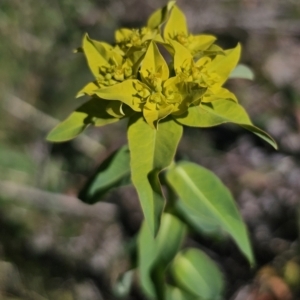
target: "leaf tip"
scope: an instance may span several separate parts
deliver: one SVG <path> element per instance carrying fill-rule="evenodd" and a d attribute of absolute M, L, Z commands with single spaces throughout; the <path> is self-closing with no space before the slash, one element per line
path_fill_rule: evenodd
<path fill-rule="evenodd" d="M 52 142 L 50 143 L 57 142 L 58 142 L 55 137 L 55 127 L 54 129 L 50 131 L 47 135 L 45 139 L 47 142 Z"/>
<path fill-rule="evenodd" d="M 85 95 L 85 94 L 80 91 L 76 94 L 75 99 L 76 97 L 76 99 L 81 97 Z"/>

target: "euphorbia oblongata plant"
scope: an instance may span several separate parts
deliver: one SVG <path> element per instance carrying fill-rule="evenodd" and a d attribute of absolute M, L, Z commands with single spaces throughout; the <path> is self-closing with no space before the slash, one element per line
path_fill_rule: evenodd
<path fill-rule="evenodd" d="M 205 128 L 229 122 L 234 123 L 252 132 L 276 148 L 276 143 L 267 133 L 253 125 L 245 110 L 239 103 L 235 95 L 223 86 L 227 79 L 236 74 L 241 51 L 240 43 L 235 48 L 225 50 L 216 44 L 216 37 L 204 34 L 196 35 L 189 33 L 185 16 L 174 1 L 170 1 L 166 6 L 155 11 L 149 18 L 145 27 L 134 29 L 122 28 L 116 31 L 114 45 L 92 39 L 86 34 L 83 38 L 82 45 L 76 52 L 82 52 L 94 77 L 94 81 L 88 83 L 78 92 L 77 97 L 88 96 L 89 100 L 74 111 L 69 117 L 54 128 L 47 137 L 48 141 L 59 142 L 69 140 L 74 138 L 90 125 L 97 127 L 128 119 L 127 135 L 129 144 L 122 147 L 105 160 L 96 173 L 79 194 L 79 199 L 91 204 L 101 200 L 102 196 L 112 189 L 127 184 L 134 184 L 145 219 L 138 234 L 137 243 L 137 262 L 133 262 L 142 290 L 148 299 L 221 299 L 224 287 L 222 274 L 217 265 L 201 250 L 194 248 L 182 248 L 183 241 L 190 229 L 206 234 L 222 231 L 232 238 L 251 265 L 255 263 L 246 228 L 233 199 L 229 191 L 211 171 L 194 163 L 185 161 L 174 161 L 174 157 L 185 126 Z"/>

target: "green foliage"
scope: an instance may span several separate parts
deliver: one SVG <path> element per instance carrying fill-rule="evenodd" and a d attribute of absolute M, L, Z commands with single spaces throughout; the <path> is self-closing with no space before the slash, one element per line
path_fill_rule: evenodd
<path fill-rule="evenodd" d="M 229 78 L 241 78 L 246 79 L 253 80 L 255 76 L 254 75 L 253 71 L 248 67 L 246 65 L 240 64 L 231 72 Z"/>
<path fill-rule="evenodd" d="M 173 162 L 183 131 L 183 126 L 200 127 L 210 127 L 226 123 L 234 123 L 252 132 L 276 148 L 276 143 L 267 133 L 253 125 L 248 115 L 234 94 L 223 86 L 228 78 L 252 78 L 253 74 L 246 66 L 238 65 L 241 49 L 240 43 L 232 49 L 224 50 L 215 44 L 216 38 L 210 35 L 194 35 L 189 33 L 185 16 L 173 0 L 164 7 L 154 12 L 147 21 L 147 26 L 139 29 L 120 28 L 115 34 L 115 45 L 110 45 L 104 42 L 93 40 L 86 34 L 83 39 L 81 47 L 76 51 L 83 54 L 94 77 L 94 81 L 88 83 L 78 92 L 77 97 L 88 95 L 91 99 L 74 111 L 70 116 L 51 131 L 47 137 L 48 141 L 59 142 L 74 138 L 90 125 L 103 126 L 128 117 L 128 145 L 121 148 L 104 161 L 95 174 L 80 193 L 79 197 L 86 203 L 94 203 L 101 200 L 102 196 L 113 188 L 132 183 L 136 189 L 145 219 L 138 235 L 138 246 L 137 272 L 142 289 L 149 299 L 221 299 L 224 287 L 224 282 L 221 272 L 212 260 L 198 249 L 186 249 L 181 251 L 182 244 L 190 228 L 196 229 L 200 234 L 220 231 L 225 232 L 233 239 L 250 264 L 254 265 L 254 259 L 246 227 L 229 191 L 213 173 L 204 168 L 189 162 Z M 120 281 L 117 289 L 119 294 L 126 294 L 130 280 Z M 160 52 L 164 47 L 169 59 Z M 163 193 L 163 185 L 167 192 Z"/>
<path fill-rule="evenodd" d="M 210 127 L 229 122 L 234 123 L 252 132 L 260 137 L 266 141 L 275 148 L 277 147 L 275 142 L 267 133 L 253 125 L 249 117 L 243 107 L 237 103 L 233 101 L 229 101 L 224 99 L 217 99 L 212 102 L 206 103 L 201 103 L 197 106 L 191 107 L 187 115 L 181 115 L 175 118 L 177 121 L 183 125 L 195 127 Z"/>
<path fill-rule="evenodd" d="M 171 273 L 177 285 L 184 290 L 202 299 L 209 299 L 216 300 L 221 298 L 220 296 L 224 287 L 224 283 L 223 281 L 222 274 L 219 269 L 211 259 L 205 254 L 201 251 L 196 249 L 189 249 L 179 253 L 172 263 L 171 268 Z"/>
<path fill-rule="evenodd" d="M 137 190 L 146 221 L 153 235 L 156 235 L 159 227 L 160 219 L 164 205 L 164 200 L 158 176 L 160 171 L 168 167 L 172 162 L 174 158 L 177 146 L 182 135 L 182 127 L 171 119 L 167 119 L 160 123 L 159 130 L 154 129 L 147 124 L 142 117 L 138 118 L 135 117 L 130 120 L 128 131 L 128 140 L 131 158 L 131 175 L 132 181 Z"/>
<path fill-rule="evenodd" d="M 86 129 L 90 125 L 98 126 L 102 126 L 119 121 L 119 119 L 113 116 L 107 112 L 108 108 L 108 103 L 102 102 L 97 98 L 93 98 L 87 102 L 74 111 L 67 119 L 60 123 L 51 131 L 47 137 L 47 140 L 51 141 L 60 142 L 69 140 L 74 138 Z"/>
<path fill-rule="evenodd" d="M 234 201 L 229 191 L 215 175 L 210 171 L 193 163 L 187 162 L 180 162 L 167 171 L 167 179 L 172 188 L 174 189 L 185 206 L 192 210 L 194 215 L 201 219 L 205 219 L 218 226 L 230 234 L 252 265 L 254 260 L 248 238 L 246 229 L 244 224 L 235 205 Z"/>
<path fill-rule="evenodd" d="M 138 239 L 138 254 L 139 258 L 138 263 L 139 267 L 140 279 L 141 284 L 147 295 L 154 298 L 157 293 L 163 300 L 165 291 L 164 281 L 159 279 L 164 278 L 165 270 L 176 255 L 180 247 L 186 232 L 186 226 L 181 221 L 171 214 L 163 213 L 160 228 L 156 238 L 154 238 L 146 223 L 144 222 L 141 228 Z M 152 278 L 154 279 L 152 283 Z"/>
<path fill-rule="evenodd" d="M 78 196 L 81 200 L 87 203 L 92 204 L 97 202 L 109 191 L 114 188 L 120 187 L 131 183 L 130 178 L 130 160 L 129 151 L 127 146 L 123 146 L 111 155 L 104 161 L 102 163 L 95 173 L 90 179 L 82 190 Z"/>

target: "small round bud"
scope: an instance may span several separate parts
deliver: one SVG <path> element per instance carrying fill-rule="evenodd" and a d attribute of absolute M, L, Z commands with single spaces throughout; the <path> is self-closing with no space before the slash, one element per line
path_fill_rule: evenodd
<path fill-rule="evenodd" d="M 112 75 L 108 73 L 105 75 L 105 79 L 108 80 L 110 80 L 112 77 Z"/>

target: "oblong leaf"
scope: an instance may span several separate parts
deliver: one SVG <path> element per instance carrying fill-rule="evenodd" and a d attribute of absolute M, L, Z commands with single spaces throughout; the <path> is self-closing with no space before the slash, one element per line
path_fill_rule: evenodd
<path fill-rule="evenodd" d="M 110 115 L 105 111 L 106 106 L 107 102 L 98 98 L 93 98 L 85 103 L 70 114 L 68 118 L 63 121 L 53 128 L 46 138 L 48 141 L 55 142 L 61 142 L 71 140 L 77 136 L 86 129 L 89 125 L 102 126 L 116 122 L 120 120 L 119 118 L 115 118 Z"/>
<path fill-rule="evenodd" d="M 86 203 L 92 204 L 100 201 L 103 196 L 112 189 L 122 186 L 130 184 L 130 156 L 127 144 L 114 152 L 107 158 L 100 165 L 95 173 L 90 179 L 79 193 L 78 198 Z"/>
<path fill-rule="evenodd" d="M 193 106 L 189 108 L 187 113 L 179 116 L 173 116 L 179 123 L 187 126 L 196 127 L 210 127 L 229 122 L 234 123 L 252 132 L 267 142 L 277 150 L 277 145 L 272 137 L 262 130 L 253 125 L 248 115 L 243 107 L 237 103 L 229 100 L 223 99 L 219 99 L 221 100 L 216 100 L 209 103 L 202 103 L 198 106 Z"/>
<path fill-rule="evenodd" d="M 152 281 L 151 277 L 156 268 L 161 272 L 162 277 L 164 276 L 164 272 L 168 264 L 170 263 L 177 253 L 180 247 L 186 232 L 186 226 L 176 217 L 168 213 L 163 213 L 160 228 L 156 238 L 154 238 L 147 224 L 144 222 L 139 233 L 138 242 L 138 265 L 141 285 L 147 295 L 154 297 L 157 296 L 157 290 L 164 290 L 165 281 L 158 282 Z"/>
<path fill-rule="evenodd" d="M 202 234 L 209 236 L 216 236 L 220 234 L 221 228 L 218 223 L 214 219 L 207 216 L 203 213 L 200 218 L 199 215 L 201 214 L 200 210 L 196 215 L 193 210 L 182 201 L 179 199 L 175 204 L 175 209 L 177 214 L 181 216 L 182 219 L 184 219 L 185 223 L 189 225 L 190 226 L 199 233 Z"/>
<path fill-rule="evenodd" d="M 252 265 L 254 260 L 252 251 L 246 228 L 229 190 L 223 184 L 218 177 L 208 170 L 196 164 L 188 162 L 180 162 L 170 169 L 168 171 L 166 177 L 168 182 L 178 195 L 181 201 L 183 201 L 188 208 L 194 211 L 192 213 L 200 218 L 204 216 L 203 215 L 212 220 L 228 233 L 230 234 L 242 252 L 247 258 Z"/>
<path fill-rule="evenodd" d="M 130 151 L 131 161 L 131 175 L 132 181 L 137 191 L 144 215 L 147 223 L 152 234 L 156 235 L 159 227 L 160 217 L 164 206 L 164 202 L 158 177 L 159 172 L 170 165 L 173 160 L 179 141 L 182 135 L 182 126 L 170 118 L 167 118 L 159 123 L 157 130 L 149 126 L 142 117 L 136 117 L 131 118 L 128 130 L 128 143 Z"/>
<path fill-rule="evenodd" d="M 196 296 L 181 289 L 180 288 L 169 285 L 167 285 L 166 292 L 166 300 L 203 300 L 203 299 Z"/>
<path fill-rule="evenodd" d="M 262 139 L 269 143 L 273 148 L 277 150 L 278 148 L 276 141 L 268 134 L 266 132 L 255 126 L 250 124 L 238 124 L 242 127 L 258 136 Z"/>
<path fill-rule="evenodd" d="M 238 64 L 234 70 L 230 73 L 229 78 L 239 78 L 244 79 L 253 80 L 254 78 L 255 77 L 253 72 L 252 69 L 247 66 L 242 64 Z"/>
<path fill-rule="evenodd" d="M 189 249 L 177 255 L 171 267 L 171 272 L 175 281 L 179 287 L 199 297 L 204 300 L 216 300 L 221 299 L 222 294 L 224 289 L 224 283 L 223 276 L 216 264 L 203 252 L 197 249 Z"/>

